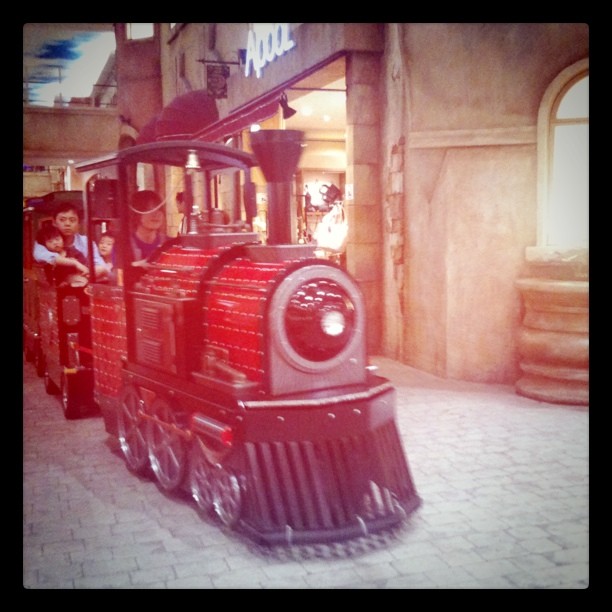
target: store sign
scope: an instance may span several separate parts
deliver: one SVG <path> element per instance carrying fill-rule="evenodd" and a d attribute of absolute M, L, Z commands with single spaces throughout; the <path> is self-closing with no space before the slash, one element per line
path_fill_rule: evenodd
<path fill-rule="evenodd" d="M 250 76 L 252 69 L 258 79 L 262 77 L 262 69 L 270 62 L 281 56 L 287 51 L 295 47 L 296 43 L 290 38 L 291 34 L 288 23 L 268 24 L 263 23 L 259 24 L 254 24 L 248 33 L 246 52 L 245 69 L 245 76 Z"/>

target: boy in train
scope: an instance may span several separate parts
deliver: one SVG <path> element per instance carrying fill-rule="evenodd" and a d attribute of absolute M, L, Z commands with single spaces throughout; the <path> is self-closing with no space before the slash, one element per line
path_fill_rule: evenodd
<path fill-rule="evenodd" d="M 98 248 L 101 256 L 109 269 L 109 278 L 113 283 L 117 280 L 115 251 L 114 247 L 116 239 L 114 233 L 107 231 L 102 233 L 98 241 Z"/>

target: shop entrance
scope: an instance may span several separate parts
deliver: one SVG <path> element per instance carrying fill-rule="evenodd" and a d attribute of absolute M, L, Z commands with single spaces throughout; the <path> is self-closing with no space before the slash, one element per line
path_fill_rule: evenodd
<path fill-rule="evenodd" d="M 346 145 L 346 93 L 345 58 L 343 57 L 330 63 L 286 89 L 287 103 L 282 113 L 282 124 L 287 129 L 295 129 L 305 132 L 304 147 L 296 174 L 295 190 L 298 215 L 298 235 L 300 242 L 318 244 L 324 255 L 343 262 L 346 245 L 347 223 L 344 207 L 347 160 Z"/>

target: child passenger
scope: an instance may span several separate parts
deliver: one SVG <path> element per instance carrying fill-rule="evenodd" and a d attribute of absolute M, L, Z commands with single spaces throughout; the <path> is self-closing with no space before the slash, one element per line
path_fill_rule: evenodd
<path fill-rule="evenodd" d="M 89 273 L 85 258 L 76 248 L 65 248 L 62 234 L 58 228 L 52 225 L 45 225 L 38 232 L 36 238 L 37 243 L 43 246 L 52 253 L 56 254 L 52 263 L 49 264 L 54 273 L 53 276 L 57 286 L 63 286 L 67 285 L 80 286 L 87 284 L 87 277 Z"/>
<path fill-rule="evenodd" d="M 114 247 L 115 243 L 115 235 L 108 231 L 101 234 L 98 243 L 98 248 L 101 256 L 109 272 L 109 280 L 116 283 L 115 257 Z"/>

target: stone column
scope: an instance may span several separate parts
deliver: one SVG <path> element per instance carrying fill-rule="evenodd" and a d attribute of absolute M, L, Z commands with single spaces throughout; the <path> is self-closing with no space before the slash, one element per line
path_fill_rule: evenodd
<path fill-rule="evenodd" d="M 345 199 L 345 210 L 348 222 L 347 269 L 357 280 L 365 298 L 368 332 L 368 353 L 374 353 L 380 350 L 382 334 L 382 280 L 383 274 L 382 259 L 382 223 L 380 177 L 380 106 L 379 102 L 380 54 L 354 52 L 347 57 L 346 75 L 347 95 L 347 161 L 346 184 L 352 186 L 352 199 Z"/>

